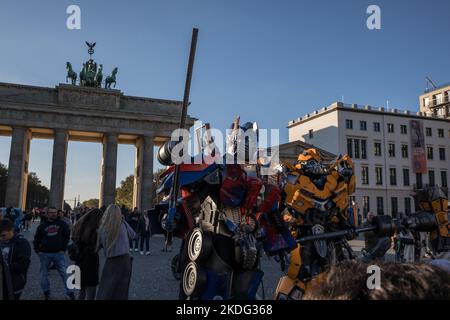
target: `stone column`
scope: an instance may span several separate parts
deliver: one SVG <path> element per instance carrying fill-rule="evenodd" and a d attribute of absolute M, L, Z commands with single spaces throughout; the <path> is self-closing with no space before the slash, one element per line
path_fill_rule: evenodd
<path fill-rule="evenodd" d="M 153 207 L 154 186 L 153 183 L 153 159 L 154 137 L 155 136 L 149 135 L 141 137 L 137 140 L 136 145 L 135 177 L 134 182 L 133 205 L 141 211 L 147 210 Z"/>
<path fill-rule="evenodd" d="M 66 165 L 66 161 L 68 142 L 68 135 L 66 131 L 61 129 L 56 129 L 54 132 L 54 137 L 53 152 L 52 165 L 51 182 L 49 200 L 49 206 L 52 206 L 58 209 L 64 209 L 64 191 L 65 183 Z"/>
<path fill-rule="evenodd" d="M 100 203 L 100 207 L 115 203 L 116 180 L 117 162 L 118 134 L 114 133 L 105 133 L 103 140 L 103 150 L 102 169 L 101 182 Z"/>
<path fill-rule="evenodd" d="M 27 186 L 28 176 L 28 168 L 31 134 L 27 127 L 13 127 L 11 143 L 10 154 L 8 169 L 8 174 L 5 201 L 5 206 L 9 207 L 11 206 L 25 209 L 26 203 Z"/>

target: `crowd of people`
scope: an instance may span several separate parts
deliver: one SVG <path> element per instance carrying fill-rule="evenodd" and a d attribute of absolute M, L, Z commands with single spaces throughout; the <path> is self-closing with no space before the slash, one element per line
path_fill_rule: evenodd
<path fill-rule="evenodd" d="M 150 256 L 149 242 L 152 235 L 150 220 L 148 212 L 140 213 L 136 207 L 130 212 L 124 207 L 120 208 L 116 205 L 111 205 L 99 209 L 79 208 L 75 211 L 64 211 L 51 207 L 41 210 L 35 209 L 22 213 L 18 209 L 8 208 L 0 211 L 0 280 L 2 288 L 0 298 L 6 300 L 19 300 L 26 284 L 32 249 L 39 256 L 40 266 L 40 285 L 44 300 L 51 299 L 51 285 L 49 279 L 50 270 L 55 269 L 61 278 L 68 298 L 74 300 L 95 300 L 128 299 L 129 288 L 132 266 L 132 253 L 140 251 L 142 255 Z M 67 270 L 69 264 L 74 264 L 80 268 L 80 290 L 77 298 L 73 289 L 69 287 L 67 281 L 68 277 Z M 24 233 L 30 231 L 30 224 L 35 221 L 39 221 L 32 244 L 24 237 Z M 100 276 L 100 260 L 99 255 L 103 251 L 105 262 Z M 72 262 L 67 261 L 67 254 Z"/>
<path fill-rule="evenodd" d="M 91 300 L 128 300 L 133 258 L 131 254 L 139 252 L 143 255 L 150 255 L 149 240 L 152 235 L 150 219 L 147 213 L 140 213 L 135 207 L 132 211 L 112 205 L 98 209 L 81 208 L 76 212 L 64 212 L 53 207 L 49 207 L 42 211 L 32 210 L 21 215 L 13 208 L 8 208 L 0 214 L 0 280 L 2 287 L 0 298 L 7 300 L 19 300 L 25 287 L 33 249 L 39 257 L 40 265 L 40 284 L 44 299 L 52 299 L 49 272 L 53 269 L 57 271 L 63 282 L 68 299 Z M 395 276 L 400 276 L 402 285 L 415 290 L 416 295 L 402 287 L 384 286 L 382 291 L 371 291 L 366 288 L 365 283 L 367 272 L 364 262 L 352 260 L 333 267 L 317 279 L 305 299 L 397 299 L 420 298 L 450 298 L 450 270 L 448 261 L 440 259 L 424 264 L 417 248 L 417 242 L 412 234 L 398 234 L 392 239 L 384 239 L 396 252 L 396 262 L 384 262 L 382 256 L 377 263 L 383 270 L 383 281 L 390 284 L 396 281 Z M 81 279 L 80 288 L 77 298 L 73 289 L 67 286 L 67 272 L 68 263 L 65 253 L 80 269 Z M 39 221 L 32 244 L 23 236 L 23 232 L 29 232 L 32 221 Z M 365 234 L 365 250 L 369 250 L 380 241 L 369 232 Z M 100 254 L 104 255 L 104 265 L 100 276 Z M 369 213 L 366 224 L 373 218 L 374 214 Z M 347 270 L 352 270 L 351 276 L 347 276 Z"/>

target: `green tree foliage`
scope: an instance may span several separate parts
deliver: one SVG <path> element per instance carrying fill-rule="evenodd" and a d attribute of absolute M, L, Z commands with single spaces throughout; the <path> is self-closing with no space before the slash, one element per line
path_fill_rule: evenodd
<path fill-rule="evenodd" d="M 99 206 L 99 199 L 93 198 L 92 199 L 86 200 L 82 202 L 82 205 L 89 208 L 98 208 Z"/>
<path fill-rule="evenodd" d="M 7 182 L 7 167 L 1 163 L 0 164 L 0 207 L 3 207 L 5 204 L 6 184 Z"/>
<path fill-rule="evenodd" d="M 130 175 L 120 182 L 120 186 L 116 189 L 116 204 L 119 206 L 125 205 L 126 207 L 131 209 L 133 205 L 133 195 L 134 179 L 134 175 Z"/>
<path fill-rule="evenodd" d="M 44 207 L 48 204 L 49 194 L 49 190 L 46 186 L 42 185 L 41 181 L 33 171 L 28 174 L 28 182 L 26 202 L 26 208 L 29 209 L 34 207 L 38 207 L 40 208 Z"/>
<path fill-rule="evenodd" d="M 46 186 L 42 185 L 41 181 L 34 172 L 30 172 L 28 175 L 27 196 L 26 199 L 26 208 L 29 209 L 35 207 L 44 207 L 47 205 L 49 197 L 49 190 Z M 8 171 L 6 165 L 0 163 L 0 207 L 5 206 L 5 200 L 6 190 Z"/>

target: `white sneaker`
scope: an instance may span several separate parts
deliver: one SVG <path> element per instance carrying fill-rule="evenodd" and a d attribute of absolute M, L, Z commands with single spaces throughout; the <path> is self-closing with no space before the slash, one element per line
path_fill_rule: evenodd
<path fill-rule="evenodd" d="M 131 252 L 133 252 L 133 249 L 131 248 L 128 250 Z"/>
<path fill-rule="evenodd" d="M 140 254 L 143 255 L 144 255 L 144 251 L 140 251 Z"/>
<path fill-rule="evenodd" d="M 146 253 L 147 256 L 151 254 L 150 253 L 148 250 Z"/>
<path fill-rule="evenodd" d="M 140 251 L 136 248 L 133 250 L 136 252 Z"/>

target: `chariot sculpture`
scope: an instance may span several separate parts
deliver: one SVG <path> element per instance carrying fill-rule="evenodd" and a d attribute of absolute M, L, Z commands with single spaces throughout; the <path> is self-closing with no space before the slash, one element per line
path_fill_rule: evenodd
<path fill-rule="evenodd" d="M 66 63 L 67 74 L 66 77 L 66 83 L 70 80 L 72 85 L 77 85 L 77 79 L 79 79 L 79 85 L 86 87 L 101 88 L 103 80 L 103 66 L 101 63 L 98 67 L 97 64 L 93 59 L 92 56 L 94 53 L 94 49 L 96 42 L 91 43 L 86 41 L 86 45 L 88 46 L 89 60 L 84 63 L 80 72 L 79 75 L 74 71 L 70 62 Z M 116 66 L 110 75 L 105 78 L 104 84 L 104 88 L 107 89 L 111 88 L 111 85 L 114 84 L 114 89 L 116 85 L 116 77 L 118 70 Z"/>

